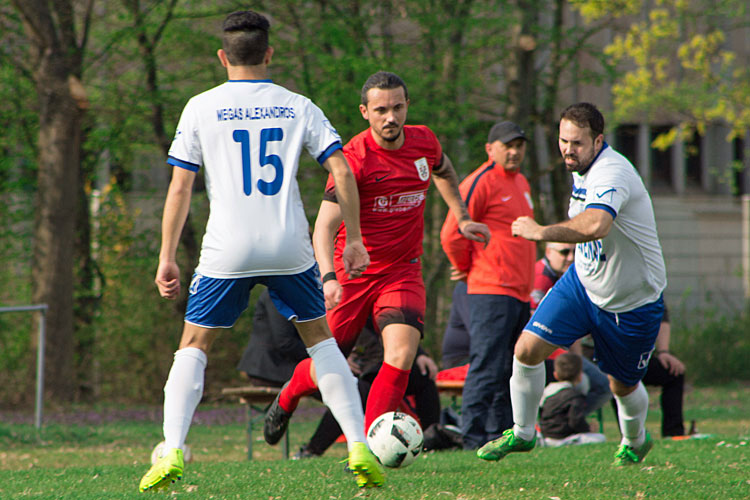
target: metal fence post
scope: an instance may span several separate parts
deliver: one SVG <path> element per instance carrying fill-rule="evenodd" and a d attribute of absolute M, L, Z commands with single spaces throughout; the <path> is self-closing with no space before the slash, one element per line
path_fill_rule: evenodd
<path fill-rule="evenodd" d="M 44 364 L 46 336 L 46 314 L 47 308 L 45 304 L 45 308 L 40 310 L 40 315 L 38 335 L 37 364 L 36 391 L 35 416 L 35 428 L 40 431 L 42 424 L 43 404 L 44 382 Z"/>
<path fill-rule="evenodd" d="M 44 359 L 46 326 L 46 313 L 48 309 L 48 304 L 36 304 L 38 305 L 0 307 L 0 313 L 11 312 L 40 311 L 40 317 L 38 335 L 36 381 L 35 418 L 35 426 L 37 430 L 41 429 L 43 412 L 44 374 Z"/>

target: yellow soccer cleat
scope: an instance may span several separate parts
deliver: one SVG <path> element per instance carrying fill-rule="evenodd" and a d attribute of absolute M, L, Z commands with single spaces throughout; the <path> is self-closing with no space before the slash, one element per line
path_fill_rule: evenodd
<path fill-rule="evenodd" d="M 181 449 L 177 448 L 173 448 L 155 462 L 141 480 L 139 488 L 141 492 L 152 490 L 155 491 L 168 488 L 171 483 L 182 478 L 184 464 L 183 453 Z"/>
<path fill-rule="evenodd" d="M 365 487 L 377 487 L 382 486 L 385 480 L 384 469 L 364 442 L 354 442 L 349 454 L 348 465 L 349 469 L 355 474 L 357 484 L 360 488 Z"/>

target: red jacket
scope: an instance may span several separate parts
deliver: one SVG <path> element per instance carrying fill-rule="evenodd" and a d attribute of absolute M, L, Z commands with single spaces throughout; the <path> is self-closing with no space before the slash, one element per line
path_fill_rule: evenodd
<path fill-rule="evenodd" d="M 441 231 L 442 247 L 455 268 L 468 273 L 468 294 L 481 294 L 508 295 L 525 302 L 529 302 L 534 280 L 534 268 L 536 257 L 536 246 L 534 242 L 512 236 L 510 226 L 515 219 L 521 216 L 533 216 L 533 205 L 531 200 L 529 184 L 524 176 L 517 172 L 509 172 L 489 159 L 459 184 L 459 190 L 474 221 L 485 223 L 490 228 L 491 236 L 489 245 L 484 249 L 484 244 L 468 240 L 459 233 L 457 221 L 452 213 L 447 216 Z"/>

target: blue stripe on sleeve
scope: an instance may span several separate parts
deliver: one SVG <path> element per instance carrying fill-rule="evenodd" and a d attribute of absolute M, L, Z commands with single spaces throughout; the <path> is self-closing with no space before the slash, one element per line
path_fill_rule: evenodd
<path fill-rule="evenodd" d="M 193 172 L 197 172 L 199 170 L 200 166 L 196 164 L 180 160 L 171 156 L 169 156 L 167 160 L 168 164 L 179 167 L 189 170 Z"/>
<path fill-rule="evenodd" d="M 330 145 L 318 156 L 317 161 L 322 165 L 334 152 L 338 150 L 343 149 L 342 143 L 340 141 L 336 141 Z"/>
<path fill-rule="evenodd" d="M 611 207 L 607 205 L 593 203 L 595 204 L 590 204 L 585 207 L 587 209 L 591 208 L 604 210 L 608 212 L 612 215 L 613 219 L 617 217 L 617 212 Z"/>

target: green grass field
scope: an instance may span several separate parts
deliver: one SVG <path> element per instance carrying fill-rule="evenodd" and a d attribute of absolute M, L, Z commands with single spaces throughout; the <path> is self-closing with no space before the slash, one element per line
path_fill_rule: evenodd
<path fill-rule="evenodd" d="M 403 469 L 389 470 L 385 487 L 375 490 L 357 490 L 353 478 L 344 472 L 340 460 L 346 456 L 344 444 L 336 444 L 324 457 L 299 461 L 281 461 L 278 448 L 265 445 L 257 426 L 254 461 L 246 460 L 244 424 L 194 425 L 188 440 L 194 452 L 194 461 L 186 466 L 185 477 L 166 493 L 139 493 L 136 486 L 148 467 L 150 450 L 160 439 L 160 422 L 115 421 L 97 425 L 46 425 L 40 433 L 27 424 L 0 424 L 0 499 L 118 499 L 156 497 L 207 499 L 344 499 L 365 497 L 375 499 L 652 499 L 750 499 L 750 387 L 735 385 L 726 387 L 692 389 L 686 396 L 686 420 L 697 420 L 699 432 L 713 434 L 709 438 L 678 441 L 659 439 L 643 465 L 614 470 L 610 465 L 618 438 L 612 410 L 605 408 L 605 430 L 609 443 L 560 449 L 539 448 L 528 454 L 512 455 L 497 463 L 479 461 L 472 452 L 450 451 L 423 454 L 413 465 Z M 313 411 L 292 419 L 291 445 L 293 450 L 309 437 L 317 420 Z M 658 395 L 651 393 L 652 406 L 647 426 L 656 438 L 659 434 Z M 224 403 L 220 408 L 237 409 Z"/>

